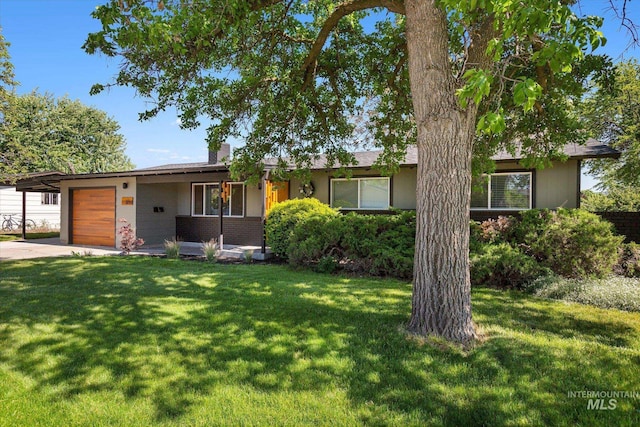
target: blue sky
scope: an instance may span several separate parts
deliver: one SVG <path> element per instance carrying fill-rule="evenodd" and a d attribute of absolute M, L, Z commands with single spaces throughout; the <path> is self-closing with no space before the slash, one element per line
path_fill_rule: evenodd
<path fill-rule="evenodd" d="M 207 151 L 204 128 L 193 131 L 180 130 L 175 111 L 169 111 L 149 121 L 138 122 L 138 113 L 145 110 L 145 100 L 136 96 L 135 90 L 128 88 L 115 88 L 92 97 L 88 93 L 94 83 L 107 83 L 118 71 L 118 61 L 95 55 L 87 55 L 81 48 L 88 34 L 99 29 L 98 21 L 91 18 L 90 13 L 103 1 L 89 0 L 0 0 L 0 24 L 4 36 L 11 44 L 9 50 L 17 79 L 21 85 L 18 89 L 18 93 L 28 93 L 35 89 L 42 93 L 47 92 L 59 97 L 66 95 L 104 111 L 118 122 L 127 142 L 127 153 L 138 168 L 168 163 L 200 161 L 206 160 Z M 605 24 L 602 30 L 609 41 L 602 51 L 616 59 L 640 57 L 640 48 L 626 50 L 629 40 L 625 31 L 609 10 L 607 0 L 582 0 L 580 11 L 584 14 L 605 16 Z M 640 25 L 640 0 L 631 0 L 628 7 L 632 19 Z M 592 180 L 585 178 L 583 187 L 593 185 Z"/>

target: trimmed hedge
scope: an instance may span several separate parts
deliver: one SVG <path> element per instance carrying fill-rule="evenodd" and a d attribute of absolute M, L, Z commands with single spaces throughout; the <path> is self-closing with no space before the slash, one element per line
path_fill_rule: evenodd
<path fill-rule="evenodd" d="M 503 217 L 478 223 L 470 222 L 470 255 L 472 284 L 509 288 L 522 288 L 529 282 L 552 271 L 566 277 L 602 277 L 611 273 L 616 264 L 629 275 L 638 274 L 640 251 L 637 246 L 630 246 L 618 255 L 623 236 L 616 236 L 610 223 L 587 211 L 561 209 L 554 211 L 533 209 L 521 213 L 521 219 Z M 415 211 L 396 212 L 392 215 L 362 215 L 354 213 L 343 215 L 314 199 L 284 201 L 272 209 L 267 220 L 267 241 L 276 255 L 297 266 L 308 266 L 323 272 L 332 272 L 339 268 L 351 271 L 383 276 L 388 275 L 407 279 L 412 277 L 415 242 L 416 218 Z"/>
<path fill-rule="evenodd" d="M 332 217 L 312 217 L 298 224 L 291 236 L 288 258 L 291 265 L 311 266 L 318 271 L 327 272 L 333 271 L 339 265 L 346 270 L 374 275 L 389 275 L 402 278 L 412 278 L 415 238 L 415 212 L 402 212 L 392 215 L 362 215 L 354 213 Z"/>
<path fill-rule="evenodd" d="M 323 218 L 328 217 L 333 217 L 339 215 L 338 211 L 334 209 L 314 198 L 307 198 L 303 199 L 290 199 L 277 204 L 268 213 L 265 229 L 266 235 L 266 241 L 275 255 L 283 259 L 288 258 L 291 241 L 294 231 L 298 225 L 313 217 Z"/>

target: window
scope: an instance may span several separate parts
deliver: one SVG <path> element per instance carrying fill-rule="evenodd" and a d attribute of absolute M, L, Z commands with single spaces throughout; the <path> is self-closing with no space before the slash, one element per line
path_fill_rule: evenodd
<path fill-rule="evenodd" d="M 41 193 L 41 204 L 44 205 L 58 205 L 59 203 L 59 194 L 55 193 Z"/>
<path fill-rule="evenodd" d="M 220 187 L 218 183 L 198 183 L 192 185 L 192 216 L 219 216 L 219 211 Z M 223 183 L 222 204 L 222 214 L 225 216 L 240 217 L 244 217 L 244 184 L 240 183 Z"/>
<path fill-rule="evenodd" d="M 385 177 L 383 178 L 353 178 L 349 180 L 345 179 L 333 179 L 331 182 L 331 206 L 343 209 L 388 209 L 390 204 L 390 179 Z"/>
<path fill-rule="evenodd" d="M 532 206 L 532 172 L 517 172 L 515 173 L 498 173 L 483 177 L 481 182 L 476 182 L 472 190 L 471 201 L 471 209 L 492 209 L 515 210 L 530 209 Z"/>

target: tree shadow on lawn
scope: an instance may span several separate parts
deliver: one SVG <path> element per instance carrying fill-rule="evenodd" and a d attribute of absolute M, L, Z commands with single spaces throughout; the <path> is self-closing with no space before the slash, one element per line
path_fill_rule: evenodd
<path fill-rule="evenodd" d="M 530 304 L 506 294 L 478 294 L 473 307 L 486 324 L 517 331 L 512 335 L 497 334 L 467 354 L 455 348 L 438 349 L 406 337 L 400 328 L 409 316 L 410 286 L 404 283 L 339 278 L 292 271 L 277 266 L 210 266 L 206 264 L 147 259 L 92 259 L 31 262 L 42 271 L 27 284 L 16 264 L 7 266 L 0 287 L 0 343 L 0 361 L 36 381 L 36 388 L 58 400 L 96 391 L 118 391 L 128 398 L 151 398 L 157 421 L 182 417 L 218 385 L 228 384 L 251 387 L 262 392 L 307 391 L 319 394 L 337 388 L 346 390 L 351 407 L 366 424 L 428 423 L 433 424 L 494 424 L 610 421 L 606 414 L 584 411 L 585 402 L 567 398 L 567 390 L 631 390 L 634 379 L 624 375 L 640 360 L 637 351 L 625 358 L 602 345 L 625 345 L 633 331 L 619 322 L 587 322 L 566 312 L 561 320 L 545 311 L 544 304 Z M 558 342 L 539 334 L 579 337 L 580 343 Z M 599 348 L 585 356 L 585 348 Z"/>

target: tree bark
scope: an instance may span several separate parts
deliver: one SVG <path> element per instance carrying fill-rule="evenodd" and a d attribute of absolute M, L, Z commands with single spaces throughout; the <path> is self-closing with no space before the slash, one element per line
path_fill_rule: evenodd
<path fill-rule="evenodd" d="M 433 0 L 405 0 L 410 83 L 417 130 L 418 167 L 417 174 L 417 222 L 412 305 L 412 312 L 408 327 L 410 332 L 420 335 L 437 335 L 452 341 L 467 344 L 476 338 L 471 312 L 469 261 L 468 251 L 472 145 L 475 127 L 475 114 L 460 109 L 455 94 L 455 83 L 449 62 L 446 16 Z"/>

